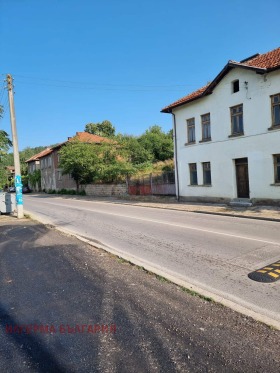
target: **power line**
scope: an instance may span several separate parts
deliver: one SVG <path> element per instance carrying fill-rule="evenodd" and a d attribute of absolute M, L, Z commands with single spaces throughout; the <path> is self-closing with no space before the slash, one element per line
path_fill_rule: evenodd
<path fill-rule="evenodd" d="M 62 80 L 58 80 L 54 79 L 29 77 L 21 75 L 15 75 L 18 84 L 36 85 L 62 88 L 79 89 L 85 89 L 101 91 L 117 91 L 140 92 L 169 91 L 185 92 L 187 87 L 194 86 L 185 84 L 179 85 L 180 84 L 168 85 L 155 85 L 133 84 L 121 84 L 101 83 L 85 82 Z"/>
<path fill-rule="evenodd" d="M 188 84 L 184 84 L 160 85 L 154 85 L 134 84 L 122 84 L 102 83 L 84 82 L 76 81 L 62 80 L 45 78 L 25 76 L 16 74 L 13 75 L 19 78 L 22 78 L 30 80 L 30 79 L 35 80 L 48 81 L 58 83 L 83 84 L 81 85 L 87 85 L 102 86 L 121 87 L 125 87 L 123 88 L 130 87 L 135 87 L 154 88 L 161 88 L 178 87 L 193 86 L 193 83 L 192 85 Z"/>

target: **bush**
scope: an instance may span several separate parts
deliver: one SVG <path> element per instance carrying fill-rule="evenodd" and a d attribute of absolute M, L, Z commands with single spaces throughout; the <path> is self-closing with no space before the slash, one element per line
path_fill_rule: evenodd
<path fill-rule="evenodd" d="M 76 194 L 83 196 L 87 195 L 86 194 L 85 190 L 83 190 L 81 191 Z"/>
<path fill-rule="evenodd" d="M 85 191 L 84 190 L 80 192 L 76 192 L 75 190 L 71 189 L 69 189 L 69 190 L 64 188 L 60 190 L 56 193 L 63 195 L 86 195 Z"/>
<path fill-rule="evenodd" d="M 46 192 L 49 194 L 56 194 L 57 193 L 56 190 L 52 189 L 50 189 Z"/>

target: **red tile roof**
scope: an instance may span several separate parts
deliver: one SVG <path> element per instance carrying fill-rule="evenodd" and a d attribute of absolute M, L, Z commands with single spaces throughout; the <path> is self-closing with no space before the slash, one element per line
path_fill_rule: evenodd
<path fill-rule="evenodd" d="M 253 55 L 253 56 L 239 62 L 234 61 L 230 60 L 228 63 L 212 82 L 205 86 L 199 89 L 176 101 L 162 109 L 161 112 L 168 113 L 172 112 L 172 109 L 179 106 L 190 102 L 211 93 L 215 87 L 228 72 L 233 68 L 238 67 L 250 69 L 255 70 L 261 73 L 266 73 L 280 68 L 280 48 L 278 48 L 266 53 Z"/>
<path fill-rule="evenodd" d="M 107 138 L 96 135 L 91 134 L 87 132 L 76 132 L 76 135 L 73 137 L 68 139 L 70 140 L 68 141 L 77 140 L 84 143 L 98 143 L 107 142 L 111 142 L 111 140 Z"/>
<path fill-rule="evenodd" d="M 26 163 L 38 160 L 42 157 L 43 157 L 51 153 L 53 149 L 47 148 L 45 149 L 39 153 L 36 154 L 27 160 L 26 159 Z"/>
<path fill-rule="evenodd" d="M 98 144 L 104 142 L 105 142 L 109 143 L 113 141 L 107 138 L 96 135 L 91 134 L 87 132 L 76 132 L 76 135 L 72 137 L 69 137 L 68 140 L 52 147 L 53 148 L 47 148 L 41 152 L 33 156 L 27 160 L 26 159 L 26 163 L 27 163 L 38 160 L 41 158 L 46 156 L 53 152 L 54 149 L 58 149 L 69 141 L 77 140 L 84 143 L 94 143 Z"/>
<path fill-rule="evenodd" d="M 268 70 L 280 67 L 280 47 L 269 52 L 262 54 L 260 54 L 251 59 L 247 59 L 249 60 L 243 62 L 243 64 L 248 66 L 262 68 L 268 69 Z"/>
<path fill-rule="evenodd" d="M 202 96 L 206 89 L 209 85 L 210 83 L 205 86 L 191 93 L 176 101 L 162 110 L 162 111 L 166 111 L 164 110 L 175 107 L 185 103 L 190 102 Z"/>

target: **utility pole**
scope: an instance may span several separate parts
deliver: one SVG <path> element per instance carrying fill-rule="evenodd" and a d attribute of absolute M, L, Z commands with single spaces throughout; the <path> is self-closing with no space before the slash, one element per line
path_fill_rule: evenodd
<path fill-rule="evenodd" d="M 20 163 L 18 146 L 18 142 L 16 126 L 16 122 L 14 106 L 13 87 L 13 79 L 11 75 L 7 73 L 7 84 L 9 100 L 10 114 L 11 125 L 12 135 L 13 151 L 14 155 L 15 177 L 16 202 L 17 208 L 17 218 L 22 219 L 24 216 L 23 209 L 22 186 L 21 176 Z"/>

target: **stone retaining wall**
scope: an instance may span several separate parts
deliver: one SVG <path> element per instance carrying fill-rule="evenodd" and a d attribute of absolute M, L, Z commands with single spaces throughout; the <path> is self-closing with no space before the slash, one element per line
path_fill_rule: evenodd
<path fill-rule="evenodd" d="M 127 195 L 127 185 L 125 184 L 88 184 L 84 189 L 87 195 L 92 196 L 122 196 Z"/>

